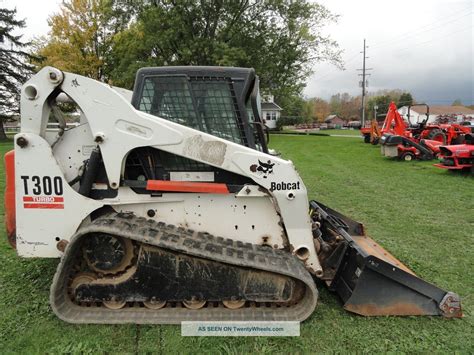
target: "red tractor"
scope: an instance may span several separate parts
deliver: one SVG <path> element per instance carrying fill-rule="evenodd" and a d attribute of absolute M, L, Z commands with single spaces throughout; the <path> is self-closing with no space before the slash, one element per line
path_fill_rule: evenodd
<path fill-rule="evenodd" d="M 405 126 L 402 133 L 401 130 L 403 126 L 400 124 L 396 125 L 398 132 L 393 129 L 385 129 L 385 121 L 382 130 L 384 134 L 381 139 L 382 149 L 382 155 L 390 157 L 397 157 L 408 162 L 414 159 L 425 160 L 430 160 L 436 157 L 440 152 L 440 146 L 446 144 L 450 145 L 463 143 L 465 135 L 470 133 L 470 128 L 459 124 L 427 124 L 429 117 L 429 106 L 425 104 L 410 105 L 408 108 L 408 127 L 404 122 L 396 109 L 395 105 L 391 103 L 389 110 L 397 117 L 397 121 L 402 120 Z M 414 124 L 410 121 L 410 109 L 414 106 L 426 106 L 426 117 L 422 122 Z"/>
<path fill-rule="evenodd" d="M 426 104 L 418 104 L 414 105 L 408 106 L 408 120 L 410 124 L 409 130 L 412 132 L 413 136 L 419 140 L 424 139 L 437 141 L 448 145 L 463 144 L 465 135 L 471 133 L 471 129 L 467 126 L 456 123 L 436 123 L 428 124 L 429 114 L 429 106 Z M 426 118 L 420 123 L 416 124 L 412 124 L 410 120 L 410 110 L 412 106 L 426 106 Z"/>
<path fill-rule="evenodd" d="M 454 145 L 440 146 L 440 154 L 441 162 L 433 166 L 454 171 L 455 170 L 469 170 L 474 175 L 474 134 L 466 134 L 465 139 L 465 144 Z"/>

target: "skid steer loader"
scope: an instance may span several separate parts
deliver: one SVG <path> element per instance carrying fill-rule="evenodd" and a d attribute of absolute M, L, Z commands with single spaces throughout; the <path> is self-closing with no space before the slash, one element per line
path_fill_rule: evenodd
<path fill-rule="evenodd" d="M 458 318 L 462 315 L 459 297 L 422 280 L 365 234 L 363 225 L 315 201 L 308 201 L 306 187 L 291 162 L 269 154 L 261 119 L 258 79 L 253 69 L 217 67 L 172 67 L 144 68 L 138 71 L 133 92 L 46 66 L 21 87 L 21 132 L 14 137 L 15 149 L 5 155 L 7 179 L 6 198 L 6 223 L 9 239 L 21 257 L 61 257 L 51 286 L 50 301 L 53 310 L 61 320 L 73 323 L 178 323 L 184 320 L 304 320 L 313 313 L 317 303 L 316 279 L 339 295 L 347 310 L 366 316 L 389 315 L 438 315 Z M 74 101 L 81 113 L 79 126 L 68 127 L 58 102 L 62 100 Z M 59 129 L 48 129 L 48 125 L 57 120 Z"/>

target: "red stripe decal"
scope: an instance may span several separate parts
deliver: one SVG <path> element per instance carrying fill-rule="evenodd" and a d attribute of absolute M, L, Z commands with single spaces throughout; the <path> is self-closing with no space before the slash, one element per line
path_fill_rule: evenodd
<path fill-rule="evenodd" d="M 63 197 L 43 196 L 24 196 L 23 199 L 24 202 L 28 202 L 45 203 L 64 202 L 64 198 Z"/>
<path fill-rule="evenodd" d="M 229 192 L 226 184 L 220 183 L 208 183 L 192 182 L 174 181 L 152 180 L 147 180 L 146 190 L 157 191 L 186 192 L 207 193 L 224 194 L 228 194 Z"/>
<path fill-rule="evenodd" d="M 64 209 L 64 204 L 43 203 L 24 203 L 24 207 L 25 209 L 29 208 L 38 209 Z"/>

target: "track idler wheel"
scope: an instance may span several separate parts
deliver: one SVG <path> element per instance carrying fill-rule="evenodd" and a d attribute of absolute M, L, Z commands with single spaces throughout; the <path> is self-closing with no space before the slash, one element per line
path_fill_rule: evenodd
<path fill-rule="evenodd" d="M 204 300 L 185 300 L 187 301 L 183 301 L 183 304 L 186 308 L 194 310 L 200 309 L 204 307 L 206 303 L 206 301 Z"/>
<path fill-rule="evenodd" d="M 70 286 L 71 291 L 74 292 L 77 287 L 83 284 L 87 284 L 97 279 L 97 278 L 94 274 L 83 272 L 85 273 L 80 273 L 75 276 Z"/>
<path fill-rule="evenodd" d="M 151 300 L 142 302 L 146 308 L 156 310 L 165 307 L 166 303 L 166 301 L 160 301 L 155 299 L 151 299 Z"/>
<path fill-rule="evenodd" d="M 107 301 L 103 301 L 103 305 L 107 308 L 114 310 L 117 310 L 122 308 L 126 305 L 126 301 L 120 300 L 122 299 L 113 298 L 112 299 Z"/>
<path fill-rule="evenodd" d="M 246 301 L 244 300 L 224 300 L 222 302 L 226 308 L 233 309 L 237 309 L 242 308 L 245 304 Z"/>

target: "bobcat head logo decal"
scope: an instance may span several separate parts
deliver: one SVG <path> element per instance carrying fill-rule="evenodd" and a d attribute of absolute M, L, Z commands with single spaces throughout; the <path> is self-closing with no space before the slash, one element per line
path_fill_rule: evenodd
<path fill-rule="evenodd" d="M 273 163 L 269 160 L 265 163 L 259 160 L 258 161 L 259 165 L 255 164 L 254 164 L 250 166 L 250 171 L 256 173 L 260 173 L 258 174 L 263 175 L 263 178 L 267 178 L 268 175 L 273 173 L 273 167 L 276 163 Z"/>

